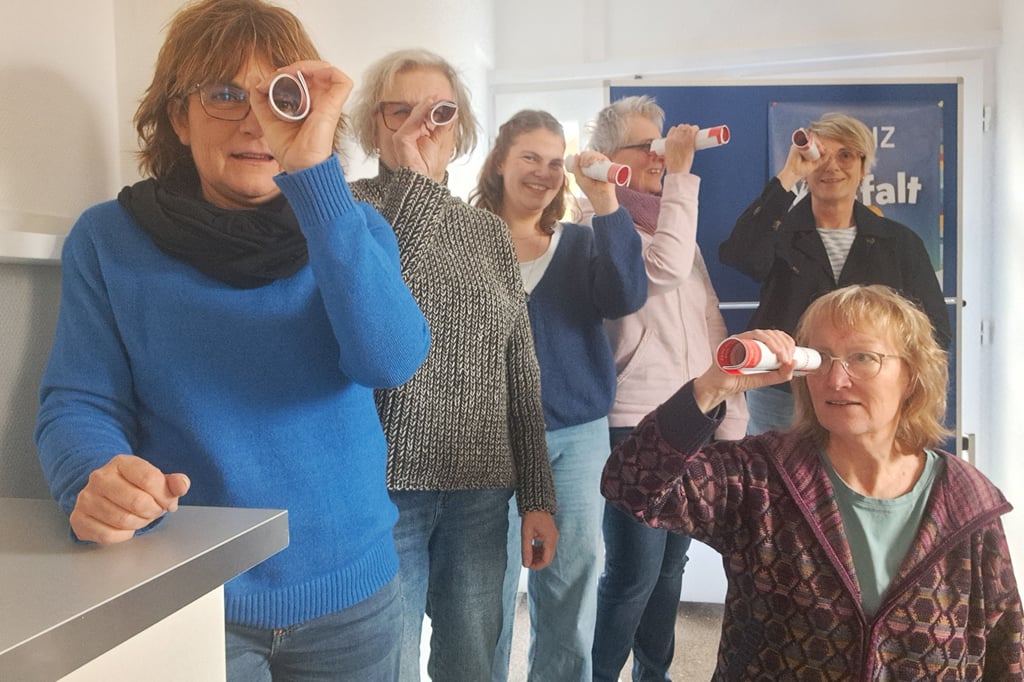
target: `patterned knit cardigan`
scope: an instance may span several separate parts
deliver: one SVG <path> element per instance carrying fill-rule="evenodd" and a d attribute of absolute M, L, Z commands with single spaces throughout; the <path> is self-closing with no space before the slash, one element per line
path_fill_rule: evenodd
<path fill-rule="evenodd" d="M 820 460 L 820 448 L 778 432 L 706 445 L 723 414 L 721 405 L 708 417 L 695 404 L 691 382 L 644 420 L 612 454 L 603 473 L 602 494 L 644 524 L 693 536 L 722 554 L 728 587 L 715 680 L 1022 680 L 1022 611 L 1000 516 L 1011 508 L 998 490 L 980 473 L 958 458 L 944 454 L 944 472 L 936 478 L 920 530 L 873 619 L 863 613 L 857 578 L 832 488 Z"/>
<path fill-rule="evenodd" d="M 376 207 L 393 226 L 399 246 L 402 275 L 429 323 L 432 343 L 427 359 L 412 379 L 399 388 L 376 392 L 378 409 L 388 442 L 388 488 L 395 490 L 447 490 L 515 487 L 520 512 L 535 510 L 556 511 L 556 499 L 546 445 L 538 366 L 527 311 L 526 298 L 508 230 L 497 215 L 470 206 L 451 194 L 445 185 L 408 169 L 393 171 L 380 164 L 378 177 L 351 183 L 353 196 Z"/>

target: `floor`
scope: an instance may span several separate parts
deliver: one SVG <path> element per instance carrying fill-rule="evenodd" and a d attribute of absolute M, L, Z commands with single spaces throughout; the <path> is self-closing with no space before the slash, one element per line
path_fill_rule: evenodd
<path fill-rule="evenodd" d="M 714 670 L 723 608 L 721 604 L 710 604 L 690 602 L 680 602 L 676 627 L 676 655 L 670 670 L 671 679 L 676 682 L 710 680 Z M 525 594 L 519 593 L 510 665 L 509 682 L 525 682 L 527 678 L 527 656 L 529 633 L 529 618 Z M 425 672 L 425 662 L 428 654 L 429 630 L 429 620 L 424 626 L 424 645 L 421 663 L 424 669 L 420 679 L 429 680 Z M 627 661 L 620 679 L 624 682 L 630 682 L 631 659 Z"/>

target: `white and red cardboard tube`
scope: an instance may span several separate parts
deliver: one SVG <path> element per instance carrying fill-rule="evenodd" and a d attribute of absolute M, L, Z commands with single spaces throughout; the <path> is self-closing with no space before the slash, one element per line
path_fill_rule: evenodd
<path fill-rule="evenodd" d="M 590 164 L 582 169 L 583 174 L 592 179 L 615 184 L 619 186 L 628 186 L 632 172 L 630 166 L 616 163 L 606 160 Z M 565 169 L 570 172 L 574 171 L 578 155 L 569 155 L 564 160 Z"/>
<path fill-rule="evenodd" d="M 727 125 L 720 125 L 712 127 L 698 130 L 696 137 L 695 148 L 701 150 L 723 145 L 729 142 L 731 134 Z M 651 150 L 659 155 L 664 155 L 665 151 L 665 138 L 658 138 L 651 141 Z"/>
<path fill-rule="evenodd" d="M 750 374 L 767 372 L 777 369 L 780 365 L 776 356 L 761 342 L 751 339 L 743 339 L 735 337 L 728 337 L 719 344 L 715 353 L 716 364 L 725 372 L 731 374 Z M 794 349 L 795 371 L 804 373 L 814 371 L 821 366 L 821 355 L 815 350 L 799 346 Z"/>
<path fill-rule="evenodd" d="M 820 151 L 815 143 L 811 134 L 802 127 L 792 133 L 792 144 L 796 147 L 803 158 L 809 161 L 814 161 L 820 158 Z"/>

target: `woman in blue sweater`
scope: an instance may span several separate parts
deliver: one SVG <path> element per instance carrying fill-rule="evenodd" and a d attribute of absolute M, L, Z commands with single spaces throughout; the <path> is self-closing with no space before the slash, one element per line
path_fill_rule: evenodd
<path fill-rule="evenodd" d="M 603 321 L 633 313 L 645 303 L 647 281 L 641 254 L 641 241 L 627 212 L 619 207 L 614 185 L 586 177 L 580 170 L 605 158 L 596 152 L 583 153 L 573 174 L 595 209 L 593 228 L 559 221 L 567 209 L 568 185 L 564 167 L 565 143 L 562 127 L 548 112 L 521 111 L 501 127 L 472 198 L 476 205 L 499 214 L 508 225 L 520 266 L 541 375 L 546 436 L 559 506 L 554 519 L 559 530 L 559 548 L 550 567 L 530 573 L 528 589 L 531 615 L 530 680 L 590 681 L 590 655 L 594 626 L 602 505 L 599 489 L 600 472 L 609 451 L 607 417 L 615 393 L 616 372 Z M 495 681 L 507 678 L 516 591 L 521 570 L 519 562 L 510 559 L 505 583 L 504 626 L 495 660 Z M 510 505 L 509 557 L 519 556 L 518 516 L 515 505 Z"/>
<path fill-rule="evenodd" d="M 117 199 L 86 210 L 64 245 L 61 310 L 50 363 L 43 378 L 36 438 L 44 473 L 78 540 L 105 544 L 126 541 L 153 528 L 180 504 L 285 508 L 289 512 L 290 546 L 225 586 L 228 679 L 394 679 L 397 675 L 402 611 L 394 582 L 398 561 L 391 532 L 398 514 L 385 489 L 386 445 L 373 400 L 373 388 L 397 386 L 413 375 L 426 355 L 430 341 L 426 323 L 400 275 L 395 234 L 376 211 L 353 200 L 337 157 L 341 112 L 353 81 L 322 60 L 294 15 L 258 0 L 206 0 L 177 14 L 158 57 L 155 76 L 135 116 L 142 143 L 141 168 L 151 178 L 125 188 Z M 276 118 L 267 101 L 271 79 L 280 72 L 305 76 L 312 110 L 301 122 Z"/>

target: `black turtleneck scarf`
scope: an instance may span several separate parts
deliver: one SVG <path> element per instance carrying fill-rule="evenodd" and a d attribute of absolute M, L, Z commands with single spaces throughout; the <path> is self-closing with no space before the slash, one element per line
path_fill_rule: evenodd
<path fill-rule="evenodd" d="M 124 188 L 117 199 L 132 215 L 140 227 L 165 254 L 189 264 L 205 274 L 237 288 L 257 288 L 291 276 L 308 262 L 307 244 L 293 211 L 282 195 L 253 210 L 231 210 L 218 207 L 201 198 L 200 178 L 192 164 L 179 164 L 164 181 L 149 179 Z"/>

